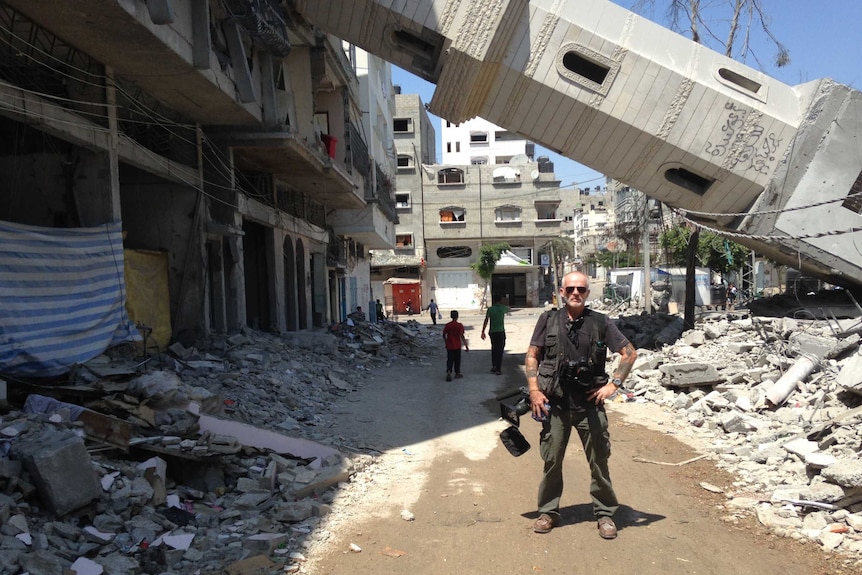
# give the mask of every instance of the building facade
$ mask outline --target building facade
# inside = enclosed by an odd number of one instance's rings
[[[481,118],[474,118],[458,125],[445,120],[442,123],[441,133],[442,139],[442,162],[448,164],[478,165],[518,163],[534,160],[535,145],[517,134],[512,133]]]
[[[360,61],[350,46],[312,26],[282,3],[246,0],[188,2],[91,0],[83,3],[13,0],[0,3],[0,76],[0,128],[4,136],[0,206],[4,220],[49,229],[98,226],[121,221],[125,250],[162,254],[171,333],[190,341],[209,332],[231,332],[246,326],[277,332],[303,330],[338,320],[370,298],[368,249],[393,246],[396,220],[392,182],[395,163],[391,140],[376,122],[388,125],[392,107],[388,66],[379,59]],[[363,83],[357,75],[361,66],[368,80]]]
[[[395,141],[398,155],[396,203],[399,214],[395,250],[373,253],[372,276],[382,284],[394,277],[420,281],[422,307],[433,299],[444,309],[480,309],[493,295],[502,294],[513,307],[540,306],[550,293],[548,259],[543,257],[551,241],[564,235],[565,214],[572,214],[577,199],[572,190],[563,190],[553,171],[553,165],[546,157],[533,162],[525,152],[530,143],[499,134],[504,131],[475,119],[467,129],[443,128],[443,141],[460,154],[443,152],[444,163],[434,163],[434,136],[425,107],[417,95],[396,95]],[[482,245],[505,243],[512,247],[500,258],[489,286],[470,266],[478,261]],[[398,297],[386,302],[395,313],[400,313]],[[448,162],[446,158],[469,159],[466,163]],[[494,146],[497,139],[505,145]]]

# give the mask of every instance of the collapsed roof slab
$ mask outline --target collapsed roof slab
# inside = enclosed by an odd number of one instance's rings
[[[852,194],[862,191],[862,159],[856,139],[861,132],[860,92],[825,79],[793,88],[604,0],[474,0],[419,2],[297,0],[297,8],[314,24],[438,85],[429,110],[456,124],[478,116],[526,137],[684,211],[693,219],[779,261],[838,285],[862,286],[862,230],[859,223],[862,200]]]

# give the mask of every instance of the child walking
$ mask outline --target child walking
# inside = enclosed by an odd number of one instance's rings
[[[451,381],[453,369],[457,378],[462,378],[461,367],[461,346],[463,345],[466,352],[470,351],[464,336],[464,326],[457,321],[459,316],[457,309],[450,312],[451,321],[443,329],[443,337],[447,352],[446,381]]]

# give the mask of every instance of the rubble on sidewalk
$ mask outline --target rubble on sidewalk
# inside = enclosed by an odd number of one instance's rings
[[[59,387],[7,381],[10,399],[0,420],[0,575],[30,573],[128,574],[141,573],[189,574],[302,572],[305,550],[335,496],[335,488],[372,464],[375,455],[327,433],[332,401],[364,386],[370,370],[405,361],[422,361],[426,346],[439,346],[439,331],[416,322],[372,324],[351,320],[335,330],[280,336],[250,331],[212,339],[191,350],[177,343],[148,363],[142,373],[129,368],[123,355],[100,357],[75,372],[76,382]],[[59,398],[87,398],[76,403]],[[54,390],[58,398],[46,397]]]
[[[618,400],[656,403],[670,412],[686,433],[709,446],[710,458],[739,479],[727,488],[728,506],[735,514],[749,513],[780,535],[815,542],[827,551],[845,554],[862,568],[862,463],[858,454],[862,443],[862,354],[859,319],[823,320],[783,317],[753,317],[742,311],[725,314],[713,314],[698,321],[695,329],[684,332],[674,343],[644,346]],[[669,317],[636,316],[619,319],[620,326],[638,334],[640,343],[656,342],[655,335],[671,323]]]

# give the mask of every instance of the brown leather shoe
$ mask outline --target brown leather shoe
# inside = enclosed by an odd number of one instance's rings
[[[611,517],[602,517],[598,519],[597,526],[601,537],[605,539],[613,539],[617,537],[617,528]]]
[[[555,527],[559,525],[560,521],[559,517],[554,515],[554,516],[547,514],[541,514],[534,524],[533,529],[535,533],[548,533]]]

